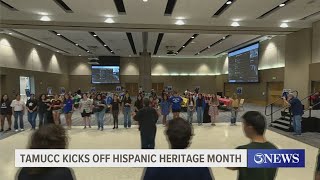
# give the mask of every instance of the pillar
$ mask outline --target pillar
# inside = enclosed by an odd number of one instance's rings
[[[303,29],[294,33],[287,35],[285,46],[286,46],[285,59],[284,87],[287,89],[297,90],[299,93],[299,98],[303,98],[307,96],[310,92],[309,68],[309,65],[312,61],[312,29]],[[305,105],[307,105],[307,101],[304,101]]]
[[[139,58],[139,86],[142,86],[145,91],[149,93],[152,88],[151,73],[151,55],[147,52],[142,52]]]

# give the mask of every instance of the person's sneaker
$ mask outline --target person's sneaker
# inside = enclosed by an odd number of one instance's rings
[[[11,131],[11,128],[8,128],[5,132]]]
[[[18,132],[20,130],[16,129],[15,128],[15,132]]]
[[[91,128],[91,125],[89,125],[89,128]]]
[[[100,128],[99,126],[97,130],[100,130]]]
[[[216,124],[214,123],[210,124],[213,126],[216,126]]]
[[[86,129],[87,127],[86,126],[82,129]]]
[[[23,127],[21,130],[20,128],[20,131],[24,131]]]
[[[113,127],[114,130],[116,127]]]
[[[118,129],[118,126],[115,128]]]
[[[101,128],[101,132],[102,131],[105,129]]]

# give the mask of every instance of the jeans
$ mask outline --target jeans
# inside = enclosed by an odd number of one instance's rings
[[[237,115],[238,113],[237,109],[233,108],[231,110],[231,124],[235,124],[237,119]]]
[[[48,112],[38,112],[39,118],[39,128],[44,125],[48,123],[47,118]]]
[[[119,110],[112,110],[112,112],[114,123],[114,127],[118,127],[118,120]]]
[[[36,123],[37,112],[28,112],[27,116],[28,118],[28,120],[31,125],[32,129],[35,129]]]
[[[14,128],[15,130],[19,129],[18,124],[18,120],[19,118],[19,123],[20,129],[24,129],[23,118],[23,112],[21,111],[14,111]]]
[[[124,126],[125,128],[129,127],[130,129],[131,125],[131,107],[124,107]]]
[[[293,118],[293,128],[295,133],[297,134],[301,134],[301,122],[302,118],[301,115],[294,115]]]
[[[203,119],[204,109],[201,107],[197,107],[197,120],[199,124],[202,124],[203,123]]]
[[[141,149],[154,149],[155,147],[155,140],[156,132],[153,134],[145,134],[140,131],[141,141]]]
[[[187,119],[190,124],[192,124],[193,118],[193,111],[191,111],[188,107],[187,112]]]
[[[95,112],[95,116],[98,124],[98,128],[102,128],[103,130],[104,121],[105,109],[103,109],[103,110],[99,112]]]

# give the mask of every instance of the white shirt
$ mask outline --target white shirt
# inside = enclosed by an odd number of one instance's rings
[[[16,101],[18,100],[13,100],[10,106],[12,107],[14,111],[23,111],[24,105],[23,101],[22,100]]]

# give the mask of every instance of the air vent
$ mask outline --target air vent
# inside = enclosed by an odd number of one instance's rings
[[[4,7],[10,10],[14,11],[18,11],[18,10],[9,4],[5,2],[2,0],[0,0],[0,4]]]
[[[73,13],[73,12],[69,6],[62,1],[64,0],[54,0],[56,4],[62,8],[65,12],[69,13]]]
[[[124,0],[114,0],[114,2],[118,12],[118,14],[123,15],[127,14],[126,13],[125,7],[123,1]]]
[[[159,33],[158,36],[157,40],[153,54],[154,55],[156,55],[158,51],[160,45],[164,35],[164,33]]]
[[[173,12],[176,2],[176,0],[168,0],[167,3],[166,8],[164,14],[166,16],[171,16]]]
[[[128,39],[133,52],[135,55],[137,54],[135,46],[134,41],[132,37],[132,34],[129,32],[126,33]]]

